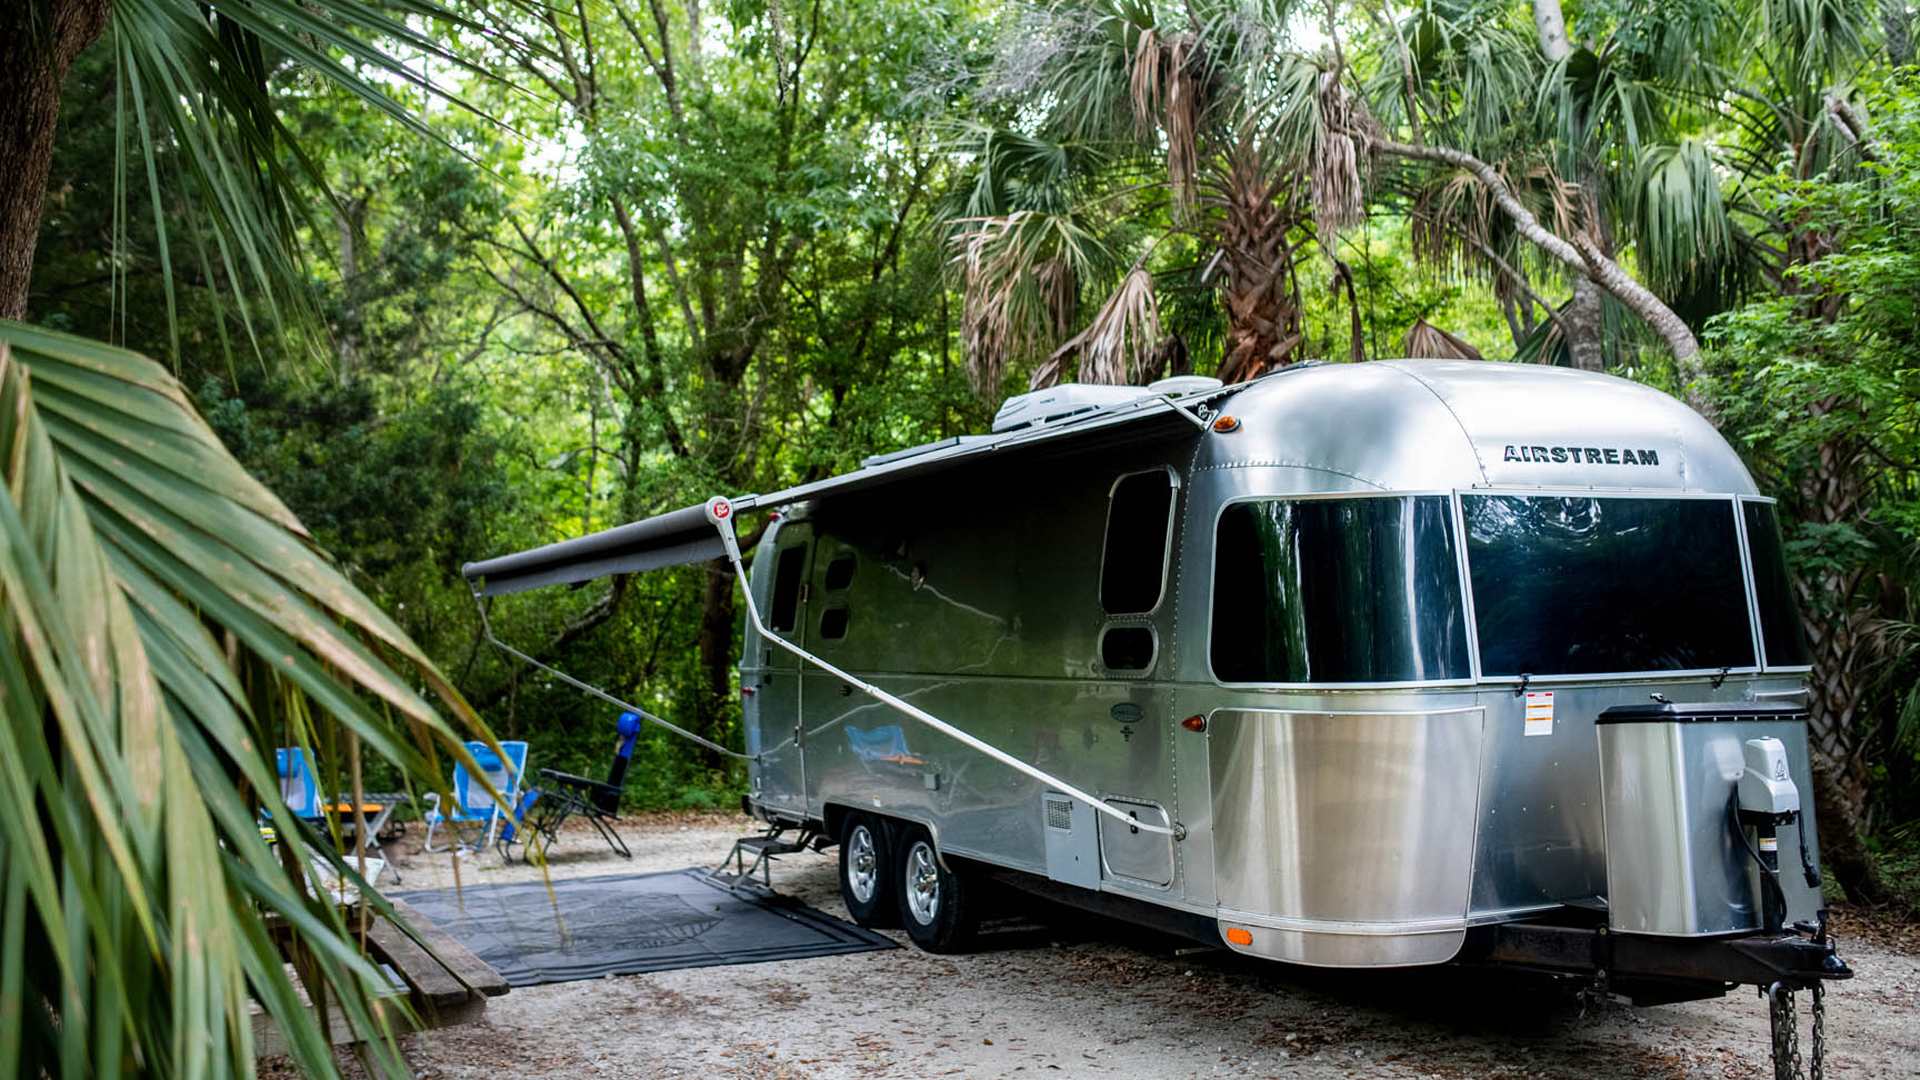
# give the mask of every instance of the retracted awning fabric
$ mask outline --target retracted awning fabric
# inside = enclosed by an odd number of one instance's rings
[[[1243,384],[1176,399],[1156,395],[1037,427],[987,435],[960,436],[868,460],[868,466],[854,472],[761,495],[746,495],[728,499],[736,520],[741,513],[862,490],[948,469],[966,462],[1031,450],[1054,449],[1100,437],[1143,437],[1160,426],[1190,427],[1200,422],[1185,409],[1245,388]],[[549,585],[576,583],[609,574],[649,570],[725,557],[725,551],[703,503],[579,538],[464,565],[462,572],[481,596],[503,595]]]
[[[465,565],[461,572],[470,581],[480,583],[478,593],[489,596],[517,592],[549,585],[574,583],[609,574],[649,570],[725,557],[725,550],[718,534],[706,517],[704,505],[696,505],[585,536]]]

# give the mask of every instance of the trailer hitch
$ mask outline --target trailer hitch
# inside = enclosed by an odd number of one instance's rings
[[[1480,928],[1470,936],[1462,961],[1545,972],[1582,979],[1597,993],[1621,995],[1642,1006],[1719,997],[1734,985],[1753,985],[1769,1003],[1776,1080],[1801,1080],[1800,1068],[1807,1066],[1807,1080],[1823,1080],[1825,983],[1852,977],[1853,972],[1838,955],[1836,940],[1827,929],[1826,911],[1820,911],[1818,923],[1739,937],[1686,938],[1613,932],[1608,926],[1592,922],[1595,913],[1567,909],[1570,919],[1588,920],[1581,924],[1538,922],[1508,923]],[[1811,991],[1813,1024],[1808,1057],[1800,1058],[1794,994],[1801,990]]]

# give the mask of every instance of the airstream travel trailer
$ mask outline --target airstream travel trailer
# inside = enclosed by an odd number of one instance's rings
[[[1715,995],[1738,983],[1775,987],[1775,998],[1849,974],[1824,931],[1801,685],[1809,664],[1792,609],[1773,508],[1714,429],[1677,401],[1637,383],[1563,369],[1488,362],[1404,361],[1297,365],[1239,386],[1186,378],[1148,388],[1066,386],[1011,399],[989,432],[870,458],[858,472],[768,495],[721,499],[585,538],[466,566],[482,596],[701,559],[732,558],[748,592],[741,679],[753,815],[841,846],[842,893],[859,921],[898,919],[923,947],[952,948],[968,933],[975,877],[990,873],[1076,903],[1134,915],[1243,953],[1299,964],[1360,967],[1475,962],[1566,972],[1646,1003]],[[742,570],[732,524],[755,511],[777,515]]]

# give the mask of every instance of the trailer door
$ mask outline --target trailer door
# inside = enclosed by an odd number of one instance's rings
[[[800,659],[771,641],[758,640],[753,673],[742,671],[743,689],[754,691],[744,697],[743,716],[747,729],[749,751],[761,754],[754,798],[767,809],[806,813]],[[756,599],[768,630],[804,647],[814,534],[810,523],[784,522],[772,538],[771,579]]]

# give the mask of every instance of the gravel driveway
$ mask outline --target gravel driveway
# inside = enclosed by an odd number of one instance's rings
[[[1330,1077],[1759,1078],[1768,1076],[1766,1010],[1750,995],[1653,1008],[1581,1003],[1539,983],[1447,968],[1358,973],[1320,971],[1257,961],[1012,897],[970,955],[939,958],[911,948],[759,965],[696,969],[515,990],[491,1003],[483,1022],[410,1037],[409,1056],[423,1077],[819,1077]],[[1920,1077],[1920,949],[1884,936],[1841,941],[1858,977],[1829,994],[1829,1077]],[[743,817],[667,817],[630,824],[623,830],[636,855],[631,862],[611,856],[592,835],[568,835],[554,853],[555,877],[713,865],[750,825]],[[775,887],[844,919],[832,853],[786,856],[774,870]],[[418,854],[411,840],[398,846],[407,889],[453,884],[448,858]],[[489,858],[462,861],[459,876],[467,883],[524,879],[538,872]]]

